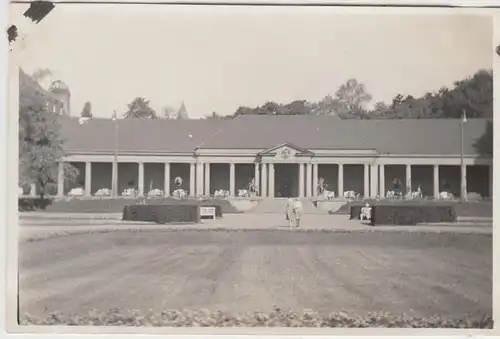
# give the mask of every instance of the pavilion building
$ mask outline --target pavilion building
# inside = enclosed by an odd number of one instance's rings
[[[118,194],[128,188],[135,188],[142,196],[152,189],[161,189],[167,195],[173,194],[175,177],[183,178],[182,188],[192,196],[211,195],[217,190],[228,190],[231,197],[237,197],[239,189],[247,188],[249,182],[254,179],[261,197],[296,197],[313,198],[318,195],[316,184],[319,178],[323,178],[329,190],[341,195],[346,191],[354,191],[365,197],[384,196],[396,179],[403,183],[403,191],[416,190],[419,186],[424,196],[437,197],[442,190],[460,196],[462,184],[468,192],[475,192],[484,197],[492,197],[493,157],[482,155],[475,144],[488,133],[488,120],[472,119],[464,123],[463,140],[461,136],[461,121],[457,119],[369,120],[344,120],[336,117],[320,116],[240,116],[229,120],[210,119],[206,120],[128,119],[111,120],[95,118],[82,125],[74,118],[62,117],[62,134],[65,141],[66,161],[79,169],[79,178],[74,184],[65,183],[62,162],[59,166],[57,196],[62,197],[75,187],[83,187],[86,196],[92,196],[98,189],[115,187]]]

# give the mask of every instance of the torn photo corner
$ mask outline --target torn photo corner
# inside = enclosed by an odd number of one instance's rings
[[[53,10],[55,6],[52,2],[48,1],[32,1],[29,8],[23,15],[28,18],[37,23],[38,23],[42,20]]]

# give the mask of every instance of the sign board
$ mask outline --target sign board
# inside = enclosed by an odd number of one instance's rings
[[[216,211],[215,207],[200,207],[200,216],[203,217],[208,217],[206,216],[212,217],[215,221],[216,217]]]

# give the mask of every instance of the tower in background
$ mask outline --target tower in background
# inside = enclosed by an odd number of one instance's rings
[[[188,120],[189,118],[186,107],[185,106],[184,102],[182,102],[181,106],[178,111],[177,114],[177,119],[182,120]]]
[[[59,101],[62,106],[57,110],[62,115],[71,116],[70,106],[70,102],[71,96],[68,86],[61,80],[57,80],[52,83],[49,90],[55,98]]]

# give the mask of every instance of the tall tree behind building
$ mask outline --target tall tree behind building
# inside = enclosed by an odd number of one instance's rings
[[[92,118],[92,111],[91,104],[88,100],[84,105],[83,109],[81,113],[81,117],[86,118]]]
[[[154,109],[150,105],[150,101],[143,97],[136,97],[128,106],[128,110],[124,114],[124,118],[145,118],[154,119],[157,117]]]
[[[64,156],[63,141],[60,135],[60,121],[61,117],[48,111],[46,107],[46,102],[47,98],[40,94],[31,90],[29,84],[24,84],[20,77],[19,126],[19,186],[25,187],[31,184],[36,184],[38,193],[42,198],[47,194],[53,194],[57,185],[58,173],[58,163]],[[78,170],[69,163],[64,163],[64,177],[65,183],[74,182],[78,175]]]
[[[372,96],[368,93],[364,84],[360,83],[355,79],[351,78],[341,85],[335,93],[335,104],[338,105],[337,111],[337,115],[343,118],[361,118],[365,116],[365,106],[372,100]]]

